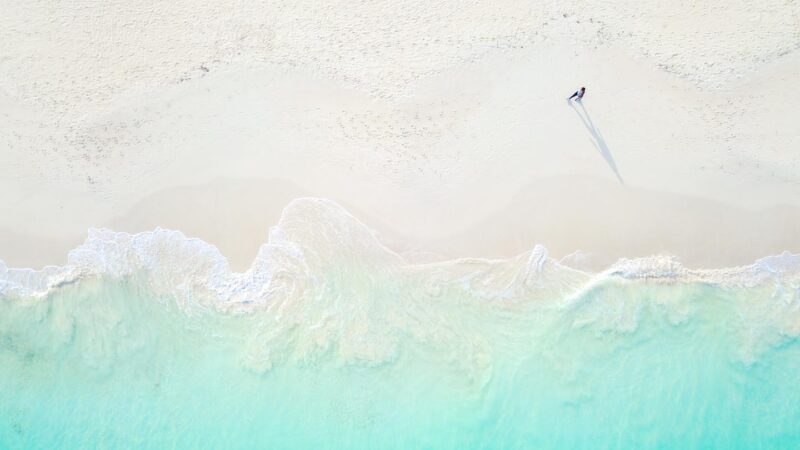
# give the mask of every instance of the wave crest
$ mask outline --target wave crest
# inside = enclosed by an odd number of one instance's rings
[[[800,273],[800,256],[788,252],[760,259],[751,265],[724,269],[703,270],[687,269],[673,256],[657,256],[635,259],[622,259],[598,274],[592,274],[568,267],[549,257],[546,247],[538,245],[530,252],[506,260],[461,259],[429,264],[411,264],[382,244],[375,232],[333,201],[314,198],[303,198],[292,201],[284,210],[279,223],[270,230],[267,243],[263,244],[250,268],[242,273],[232,272],[228,262],[215,246],[177,231],[158,228],[152,231],[133,234],[102,229],[90,229],[86,241],[68,254],[67,264],[60,266],[48,266],[41,270],[9,268],[0,260],[0,295],[26,297],[45,295],[53,289],[83,278],[96,277],[124,278],[130,276],[145,277],[155,290],[197,297],[220,306],[262,303],[274,296],[286,295],[343,274],[397,272],[425,273],[439,283],[458,284],[492,298],[508,297],[533,288],[545,288],[550,283],[578,283],[575,288],[578,293],[610,279],[639,280],[655,282],[697,282],[738,286],[755,286],[773,281],[777,283],[795,281]]]
[[[751,265],[717,270],[686,269],[675,257],[660,256],[621,260],[596,275],[571,268],[553,259],[542,245],[515,257],[496,260],[473,258],[414,265],[381,244],[375,233],[333,201],[307,198],[290,202],[247,272],[233,272],[224,256],[214,246],[176,231],[160,229],[132,235],[103,229],[90,229],[86,242],[69,253],[67,265],[39,270],[11,269],[0,263],[0,296],[11,301],[59,294],[61,289],[84,280],[132,280],[157,294],[167,294],[188,317],[211,311],[251,315],[257,323],[243,339],[242,364],[256,372],[263,372],[282,362],[308,363],[329,356],[342,363],[381,365],[398,360],[409,343],[447,355],[450,366],[461,369],[470,383],[482,384],[490,380],[497,349],[492,347],[492,335],[515,336],[506,346],[527,345],[530,327],[544,316],[558,317],[571,328],[630,335],[639,331],[644,318],[658,317],[677,327],[693,319],[705,306],[707,289],[714,289],[708,298],[737,312],[743,360],[751,361],[763,348],[800,335],[800,255],[784,254],[760,259]]]

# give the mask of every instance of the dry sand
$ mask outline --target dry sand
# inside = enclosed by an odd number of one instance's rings
[[[623,256],[672,253],[694,266],[738,265],[781,250],[800,251],[800,106],[800,4],[777,1],[748,2],[711,1],[698,5],[665,5],[660,2],[544,2],[534,6],[518,2],[385,2],[326,4],[307,2],[249,3],[180,1],[149,6],[124,3],[53,5],[47,1],[10,4],[0,22],[0,256],[11,267],[63,263],[67,251],[81,242],[90,226],[140,232],[159,226],[178,229],[218,245],[237,269],[245,268],[289,199],[307,195],[334,198],[380,232],[393,248],[410,252],[433,251],[445,256],[508,256],[544,243],[556,257],[583,250],[595,266]],[[581,84],[589,88],[583,108],[570,108],[564,99]]]

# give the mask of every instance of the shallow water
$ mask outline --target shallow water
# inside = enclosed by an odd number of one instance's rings
[[[205,245],[161,230],[147,236],[99,235],[71,255],[68,267],[37,273],[4,269],[0,274],[0,448],[421,448],[444,449],[482,448],[589,449],[800,448],[800,345],[800,279],[796,256],[787,254],[728,271],[690,271],[664,258],[621,262],[602,274],[587,274],[558,265],[542,248],[508,261],[465,260],[414,266],[380,246],[362,226],[331,206],[338,220],[293,222],[291,212],[274,231],[252,270],[245,274],[232,274]],[[303,232],[322,222],[316,233]]]

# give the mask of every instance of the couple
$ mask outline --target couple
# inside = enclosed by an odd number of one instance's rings
[[[567,101],[571,101],[574,97],[579,103],[585,94],[586,89],[585,87],[581,87],[579,91],[577,91],[570,96]]]

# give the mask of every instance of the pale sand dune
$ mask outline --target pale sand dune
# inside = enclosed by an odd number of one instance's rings
[[[434,250],[453,256],[502,256],[542,243],[558,256],[581,248],[601,260],[663,251],[679,255],[690,265],[731,265],[783,250],[798,251],[796,207],[800,207],[800,91],[795,88],[800,79],[800,6],[782,1],[720,2],[673,6],[658,2],[513,2],[380,2],[319,6],[312,2],[277,2],[270,5],[185,1],[147,7],[115,1],[103,8],[33,2],[11,4],[0,19],[0,225],[0,257],[13,267],[63,263],[67,250],[81,241],[89,227],[105,226],[135,232],[158,226],[176,228],[218,244],[238,268],[245,267],[283,206],[296,194],[333,198],[380,231],[398,248],[419,252]],[[583,109],[569,107],[564,99],[581,84],[589,87]]]

